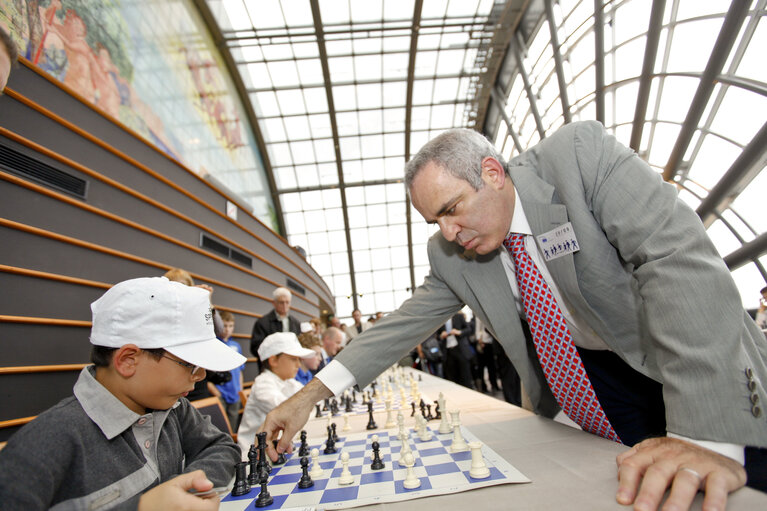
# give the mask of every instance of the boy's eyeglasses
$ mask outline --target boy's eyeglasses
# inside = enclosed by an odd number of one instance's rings
[[[200,374],[199,370],[204,370],[202,367],[195,365],[169,357],[165,355],[162,355],[163,358],[166,358],[174,362],[183,367],[190,369],[190,374],[194,377]]]

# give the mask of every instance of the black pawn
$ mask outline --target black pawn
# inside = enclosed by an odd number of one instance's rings
[[[308,467],[309,461],[307,457],[301,457],[300,463],[302,471],[302,475],[298,483],[298,488],[302,489],[306,489],[311,487],[315,484],[308,473]]]
[[[248,483],[251,487],[259,484],[260,479],[258,475],[257,460],[258,455],[257,454],[256,446],[252,444],[248,452],[249,467],[250,471],[247,479]]]
[[[433,419],[431,408],[431,405],[429,404],[426,405],[427,413],[426,420],[429,421]]]
[[[377,426],[374,420],[373,411],[373,405],[372,401],[367,403],[369,416],[369,421],[366,427],[367,430],[377,429]]]
[[[316,404],[316,411],[315,418],[323,417],[322,416],[321,408],[319,404]]]
[[[385,468],[385,464],[381,459],[379,449],[380,448],[379,443],[374,441],[372,444],[373,454],[374,454],[374,458],[371,465],[371,470],[380,470]]]
[[[232,491],[232,496],[241,496],[246,494],[250,491],[251,487],[248,482],[248,477],[247,479],[246,473],[248,462],[240,462],[235,466],[236,472],[234,485]]]
[[[307,432],[303,429],[300,434],[300,438],[301,442],[298,453],[299,456],[308,456],[310,452],[309,447],[306,440],[307,438]]]
[[[347,413],[351,413],[353,410],[351,397],[347,397],[345,400],[345,412]]]
[[[416,406],[415,402],[411,402],[412,412],[411,411],[411,416],[412,418],[415,414]]]
[[[356,404],[357,402],[357,394],[355,389],[352,389],[352,402]]]
[[[276,461],[272,463],[275,465],[281,465],[285,464],[287,460],[286,459],[284,453],[278,453],[278,457]],[[275,451],[278,443],[278,440],[273,440],[272,442],[275,449]]]
[[[435,414],[434,419],[438,419],[437,420],[441,419],[441,413],[439,405],[439,402],[435,400],[434,402],[435,404]]]
[[[329,425],[327,428],[328,436],[325,449],[323,450],[324,454],[333,454],[337,452],[335,445],[335,441],[333,437],[333,433],[331,428]]]
[[[339,438],[337,434],[337,428],[335,423],[331,423],[332,435],[334,442],[338,442]]]
[[[267,488],[267,483],[268,479],[266,475],[260,480],[261,490],[255,502],[255,507],[265,507],[271,505],[273,502],[273,498],[270,494]]]
[[[325,399],[324,402],[322,409],[322,411],[328,411],[329,409],[329,399]]]

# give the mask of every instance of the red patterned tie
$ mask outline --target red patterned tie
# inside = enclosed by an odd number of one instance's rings
[[[504,246],[509,250],[514,260],[517,281],[529,326],[534,338],[536,351],[548,383],[559,404],[566,414],[585,430],[616,442],[620,441],[604,412],[590,382],[581,359],[574,344],[568,327],[552,293],[524,246],[524,234],[512,233],[504,242]]]

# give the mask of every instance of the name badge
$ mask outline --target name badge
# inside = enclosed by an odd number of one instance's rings
[[[580,250],[580,247],[575,236],[574,230],[570,222],[568,222],[546,233],[537,236],[537,240],[545,261],[550,261],[556,259],[565,255],[574,253]]]

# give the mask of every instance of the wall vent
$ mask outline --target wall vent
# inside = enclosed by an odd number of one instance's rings
[[[245,267],[252,268],[252,258],[244,253],[225,244],[204,233],[201,233],[200,246],[232,260]]]
[[[5,145],[0,144],[0,168],[16,175],[69,194],[82,199],[86,199],[87,191],[87,181],[69,174]]]
[[[305,296],[306,292],[305,288],[300,285],[288,277],[286,280],[287,286],[289,288],[298,293]]]

